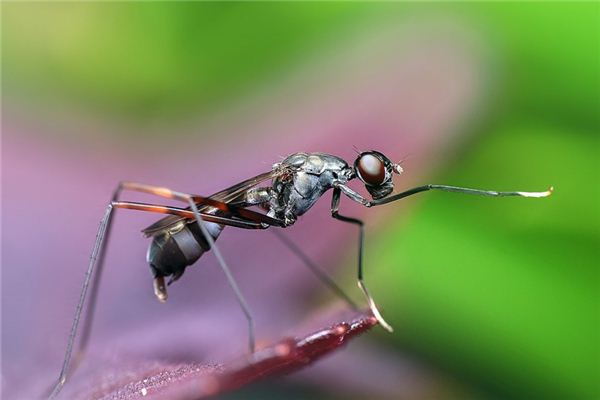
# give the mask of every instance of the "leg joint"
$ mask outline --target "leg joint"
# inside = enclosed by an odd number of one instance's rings
[[[339,220],[346,222],[351,223],[358,225],[362,228],[364,224],[361,220],[354,218],[348,217],[341,215],[336,211],[332,211],[332,217]]]

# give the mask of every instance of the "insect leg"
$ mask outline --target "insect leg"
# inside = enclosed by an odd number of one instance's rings
[[[74,368],[78,365],[81,357],[84,353],[89,341],[96,307],[97,298],[104,267],[105,249],[109,246],[105,245],[100,247],[97,258],[96,267],[96,276],[92,283],[89,300],[86,311],[86,316],[83,322],[80,337],[80,339],[74,362]],[[121,182],[112,193],[111,204],[114,208],[125,208],[157,213],[177,215],[189,218],[195,218],[193,213],[188,210],[178,209],[174,207],[170,207],[118,201],[120,195],[123,190],[131,190],[136,191],[136,187],[128,187],[127,182]],[[160,294],[166,290],[164,284],[159,281],[154,281],[155,291]],[[249,227],[242,222],[235,224],[232,220],[228,222],[219,220],[214,222],[241,227]],[[107,222],[105,235],[108,241],[111,231],[111,221],[112,217],[110,217]],[[218,217],[207,216],[206,218],[214,219]]]
[[[367,299],[371,311],[381,326],[389,332],[393,332],[393,328],[384,320],[366,286],[363,279],[363,258],[364,236],[364,224],[361,220],[344,216],[338,213],[341,191],[339,188],[334,188],[331,209],[332,217],[341,221],[354,224],[359,227],[359,242],[358,265],[358,285],[361,290]]]
[[[97,233],[95,242],[88,267],[86,271],[84,281],[76,308],[75,314],[70,332],[68,337],[67,346],[59,378],[52,390],[49,397],[51,399],[57,395],[65,384],[70,365],[71,357],[76,336],[78,326],[85,301],[88,288],[90,284],[96,263],[100,259],[102,254],[106,236],[113,213],[113,209],[112,204],[109,204],[101,221]],[[84,350],[80,347],[78,353]]]
[[[302,260],[305,266],[326,286],[334,293],[348,304],[353,310],[357,310],[357,306],[351,299],[334,281],[324,269],[319,266],[292,241],[281,232],[276,229],[271,229],[275,236],[293,253]]]
[[[513,196],[528,197],[537,198],[546,197],[552,194],[553,188],[551,187],[547,190],[543,192],[530,192],[518,191],[502,192],[490,190],[484,190],[467,188],[444,185],[430,184],[410,189],[394,195],[375,200],[371,200],[368,204],[368,206],[375,206],[389,203],[422,192],[432,190],[437,190],[460,193],[484,196],[500,197]]]
[[[205,198],[185,193],[174,191],[168,188],[132,182],[120,182],[120,188],[146,193],[181,201],[188,203],[189,206],[194,215],[200,229],[210,247],[213,251],[220,267],[226,276],[228,282],[235,294],[238,302],[248,322],[249,348],[252,354],[255,348],[255,339],[253,318],[245,299],[240,290],[230,270],[214,240],[206,228],[202,217],[197,207],[196,202],[202,202],[223,211],[232,212],[244,217],[254,214],[263,215],[249,210],[231,208],[228,204]],[[279,221],[272,220],[276,223]]]
[[[255,347],[255,339],[253,318],[245,299],[238,286],[236,281],[231,273],[229,268],[215,242],[213,238],[208,231],[200,214],[194,201],[189,196],[189,204],[195,216],[197,222],[210,247],[214,253],[217,260],[227,279],[230,286],[234,292],[241,308],[246,317],[248,324],[248,331],[249,349],[250,353],[254,353]]]
[[[189,219],[195,219],[195,213],[189,209],[185,209],[176,207],[150,204],[137,202],[116,201],[112,203],[115,208],[123,208],[131,210],[135,210],[174,215],[180,216]],[[264,229],[266,227],[259,223],[242,219],[234,219],[229,217],[199,212],[204,221],[240,228],[249,229]]]
[[[76,354],[73,370],[77,367],[87,347],[89,340],[95,312],[97,299],[104,265],[104,261],[106,250],[108,243],[107,244],[100,246],[96,266],[96,276],[92,284],[89,301],[86,310],[86,314],[81,331],[79,344]],[[117,201],[122,190],[122,185],[119,184],[114,190],[111,198],[111,202],[109,206],[113,212],[107,222],[105,237],[110,238],[112,223],[112,216],[115,207],[111,207],[115,201]]]
[[[60,391],[65,384],[68,372],[74,372],[78,365],[87,347],[89,340],[103,263],[103,258],[110,232],[110,228],[115,209],[120,208],[164,214],[178,215],[189,218],[195,218],[195,214],[188,210],[174,207],[132,202],[113,201],[108,206],[100,224],[79,299],[68,340],[62,368],[57,382],[51,391],[50,398],[54,398]],[[240,227],[255,228],[262,228],[255,223],[235,220],[229,221],[228,218],[206,215],[207,219],[212,218],[212,222]],[[91,283],[90,296],[80,338],[79,344],[74,357],[72,355],[78,328],[87,294]],[[119,196],[117,190],[113,199]],[[93,280],[94,270],[96,274]],[[73,364],[70,363],[73,358]]]
[[[134,182],[121,182],[120,186],[122,189],[135,191],[155,195],[161,197],[172,199],[188,203],[192,201],[204,210],[204,208],[209,207],[215,208],[224,213],[252,221],[260,221],[268,225],[279,226],[283,226],[283,221],[278,220],[257,212],[243,208],[238,207],[207,197],[174,191],[170,189],[163,187]]]

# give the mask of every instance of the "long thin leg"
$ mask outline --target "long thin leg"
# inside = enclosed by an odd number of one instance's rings
[[[246,302],[230,270],[214,240],[209,233],[199,212],[197,207],[196,202],[202,202],[213,207],[245,217],[249,217],[255,214],[262,216],[262,214],[252,212],[251,210],[237,209],[231,207],[225,203],[220,202],[210,199],[171,190],[167,188],[132,182],[123,182],[119,185],[124,189],[137,191],[186,202],[189,206],[193,213],[201,231],[205,237],[227,279],[248,322],[249,346],[250,353],[254,352],[255,345],[254,324],[252,315]],[[278,220],[272,219],[273,224],[279,224]]]
[[[476,195],[498,197],[515,196],[537,198],[546,197],[552,194],[554,188],[550,187],[547,191],[541,192],[530,192],[518,191],[502,192],[490,190],[484,190],[467,188],[444,185],[429,184],[411,189],[394,195],[377,200],[372,200],[368,202],[368,206],[374,206],[386,204],[422,192],[432,190],[437,190],[460,193]]]
[[[108,219],[106,231],[107,243],[100,248],[96,269],[96,277],[93,281],[89,300],[81,332],[80,339],[72,369],[75,369],[79,363],[87,347],[91,333],[91,325],[95,314],[98,291],[100,286],[106,250],[112,229],[112,217]],[[113,192],[111,199],[111,205],[118,200],[122,188],[120,184]]]
[[[301,248],[297,246],[294,242],[287,237],[281,232],[276,229],[272,229],[273,234],[293,253],[302,260],[306,267],[326,286],[335,294],[343,300],[354,310],[358,309],[355,303],[351,299],[335,282],[323,268],[319,267],[316,263],[312,261],[310,257],[303,252]]]
[[[107,241],[110,235],[111,222],[116,208],[122,208],[166,214],[178,215],[196,219],[209,244],[217,256],[219,263],[223,269],[249,322],[249,333],[250,351],[254,352],[254,333],[252,317],[240,291],[212,238],[208,233],[194,202],[190,200],[190,206],[193,211],[164,206],[130,202],[116,202],[125,185],[120,184],[113,194],[112,200],[107,208],[104,216],[101,220],[85,277],[68,340],[62,367],[59,377],[50,394],[49,399],[56,397],[65,383],[69,369],[74,370],[77,366],[88,344],[94,315],[99,284],[104,263],[104,258]],[[73,350],[80,320],[89,286],[92,281],[91,297],[88,304],[86,316],[83,326],[81,338],[73,364],[70,369]],[[227,221],[225,217],[216,223],[238,226],[241,222],[236,220]],[[260,227],[254,223],[248,223],[248,227],[253,226]],[[96,270],[96,279],[92,280],[93,275]],[[213,216],[205,216],[209,219]]]
[[[112,203],[114,207],[135,210],[174,215],[180,216],[189,219],[195,219],[195,213],[189,209],[185,209],[176,207],[150,204],[137,202],[116,201]],[[219,224],[241,228],[248,229],[266,229],[261,223],[254,222],[243,219],[235,219],[224,216],[199,212],[202,218],[206,222],[213,222]]]
[[[122,182],[120,186],[124,189],[132,190],[186,202],[194,214],[200,229],[218,261],[219,265],[225,274],[229,284],[236,296],[238,302],[248,322],[249,349],[252,354],[255,348],[254,321],[248,306],[230,270],[214,240],[209,233],[199,212],[197,207],[196,202],[202,202],[216,208],[239,215],[243,217],[253,214],[261,214],[252,212],[251,210],[235,209],[224,203],[205,198],[171,190],[167,188],[132,182]],[[273,219],[273,223],[277,224],[279,221]]]
[[[172,199],[188,203],[192,201],[198,206],[203,209],[209,207],[215,208],[229,215],[235,216],[252,221],[260,221],[266,224],[276,226],[283,226],[283,221],[278,220],[257,212],[243,208],[239,208],[223,202],[206,197],[174,191],[170,189],[163,187],[134,182],[121,182],[120,187],[125,190],[130,190],[155,195],[160,197]]]
[[[112,204],[109,204],[102,219],[96,236],[96,240],[90,257],[90,261],[86,272],[79,300],[76,308],[75,315],[69,335],[64,359],[59,378],[52,391],[49,397],[51,399],[55,397],[60,391],[66,381],[68,371],[78,326],[87,292],[99,254],[102,254],[105,241],[105,235],[108,229],[112,215],[113,209]]]
[[[190,218],[195,218],[194,213],[188,210],[173,207],[130,202],[111,201],[100,224],[97,235],[77,306],[71,330],[69,335],[63,364],[59,378],[51,393],[50,398],[54,398],[60,391],[66,380],[67,372],[75,370],[87,346],[89,339],[97,295],[101,274],[102,262],[110,232],[111,222],[116,208],[122,208],[164,214],[180,215]],[[88,289],[92,285],[89,301],[79,344],[72,365],[71,360],[78,327],[81,317]],[[237,226],[242,221],[227,221],[227,218],[220,218],[213,222]],[[256,223],[247,223],[251,226],[257,227]],[[92,280],[94,271],[96,271],[96,278]],[[118,197],[117,191],[113,199]]]
[[[102,275],[104,250],[108,246],[102,246],[99,254],[97,258],[96,269],[96,279],[93,279],[87,308],[86,317],[83,322],[78,346],[75,357],[73,361],[73,370],[78,364],[81,357],[84,353],[89,341],[98,292]],[[189,210],[174,207],[140,203],[134,202],[112,201],[113,208],[120,208],[165,214],[178,215],[186,218],[195,219],[194,213]],[[266,228],[262,224],[253,222],[233,219],[215,215],[201,213],[203,219],[220,224],[235,227],[249,229],[262,229]],[[108,222],[105,236],[109,239],[111,226],[110,222],[112,218],[111,217]]]
[[[255,347],[255,339],[253,318],[245,299],[224,259],[213,238],[208,231],[200,214],[194,201],[189,197],[189,205],[194,213],[199,226],[212,251],[213,251],[217,260],[227,279],[230,286],[234,292],[241,308],[246,317],[248,324],[248,331],[249,349],[250,353],[254,353]]]
[[[339,220],[357,225],[359,228],[359,241],[358,264],[358,285],[365,296],[368,302],[371,311],[381,326],[389,332],[393,332],[393,328],[384,320],[366,286],[363,279],[363,258],[364,236],[364,225],[361,220],[344,216],[338,213],[341,191],[339,188],[334,188],[331,209],[332,217]]]
[[[132,182],[122,182],[120,186],[124,189],[142,192],[185,202],[188,204],[193,213],[201,231],[205,237],[227,279],[248,322],[249,344],[250,353],[254,352],[255,344],[254,325],[252,316],[245,300],[230,270],[214,240],[206,228],[197,207],[196,202],[202,202],[213,207],[245,217],[249,217],[255,214],[262,215],[251,211],[252,210],[236,209],[231,207],[225,203],[220,202],[210,199],[185,193],[174,191],[168,188]],[[279,224],[278,220],[272,219],[273,224]]]

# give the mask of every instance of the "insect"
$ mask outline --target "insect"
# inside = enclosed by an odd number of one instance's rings
[[[208,197],[179,192],[167,188],[132,182],[121,182],[116,189],[101,221],[71,328],[60,376],[49,397],[54,398],[65,384],[69,370],[76,368],[87,345],[103,263],[106,239],[110,235],[111,223],[116,209],[135,210],[168,215],[142,231],[151,241],[147,256],[153,278],[154,294],[163,303],[168,297],[167,286],[180,278],[187,267],[193,264],[207,251],[213,251],[246,317],[250,352],[254,351],[254,326],[251,312],[225,260],[215,243],[225,226],[249,229],[285,228],[294,224],[298,218],[309,210],[326,191],[332,190],[331,213],[333,218],[357,226],[359,231],[358,244],[358,286],[364,295],[372,313],[383,328],[392,333],[392,328],[381,315],[363,280],[363,246],[364,236],[363,221],[338,213],[342,195],[368,208],[390,203],[421,192],[436,190],[486,196],[515,196],[539,198],[549,196],[553,188],[543,192],[502,192],[433,184],[416,187],[393,195],[393,175],[402,173],[403,169],[379,151],[360,152],[352,165],[337,156],[323,153],[294,153],[273,166],[271,170],[241,182]],[[355,304],[296,244],[275,230],[276,236],[326,285],[355,309]],[[182,202],[186,207],[177,207],[120,200],[120,193],[125,190],[145,193]],[[90,284],[91,293],[85,320],[73,365],[71,363],[79,323]],[[367,198],[349,187],[347,183],[357,178],[363,183],[371,198]],[[255,211],[252,207],[259,207],[263,212]]]

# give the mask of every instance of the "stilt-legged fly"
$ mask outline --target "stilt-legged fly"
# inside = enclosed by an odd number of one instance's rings
[[[193,264],[208,250],[212,249],[247,319],[250,352],[254,351],[255,340],[252,314],[227,264],[215,243],[225,226],[250,229],[285,228],[295,223],[298,217],[306,213],[325,192],[333,188],[331,215],[335,219],[355,225],[359,228],[358,259],[358,285],[365,297],[372,313],[383,328],[390,332],[392,328],[382,317],[363,280],[363,263],[362,256],[364,233],[362,220],[339,214],[341,194],[366,207],[384,205],[424,191],[437,190],[486,196],[546,197],[551,194],[552,188],[543,192],[503,192],[430,184],[393,194],[393,174],[401,174],[403,169],[378,151],[367,151],[359,154],[352,166],[337,156],[321,153],[294,153],[273,166],[271,170],[241,182],[208,197],[179,192],[167,188],[131,182],[121,182],[116,189],[101,221],[76,310],[60,375],[50,397],[56,396],[64,385],[69,369],[80,318],[93,275],[96,270],[85,320],[73,367],[77,364],[87,345],[105,251],[105,241],[109,234],[115,209],[128,209],[169,215],[143,230],[144,234],[152,239],[147,255],[147,259],[154,279],[154,293],[160,302],[167,301],[167,285],[180,278],[187,267]],[[276,236],[296,254],[319,279],[354,308],[354,302],[292,241],[276,231]],[[137,191],[185,203],[185,208],[125,201],[118,199],[123,190]],[[346,185],[356,178],[363,182],[372,199],[366,198]],[[251,209],[255,205],[267,212],[263,213]],[[271,183],[264,186],[259,186],[270,179]]]

